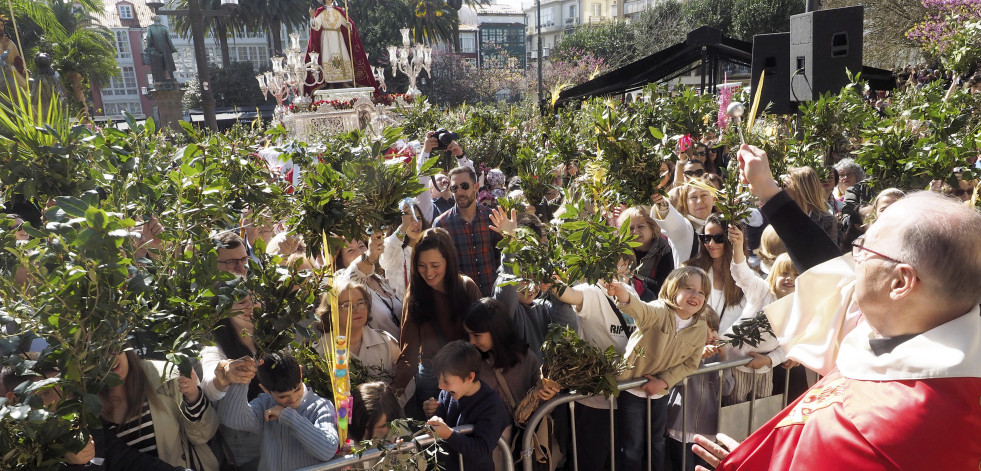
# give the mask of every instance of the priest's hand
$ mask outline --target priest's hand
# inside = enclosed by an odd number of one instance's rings
[[[751,193],[756,196],[764,203],[781,191],[771,172],[768,162],[766,153],[762,150],[754,146],[743,144],[737,153],[741,178],[741,182],[749,185]]]
[[[725,434],[719,433],[716,438],[721,444],[717,444],[700,435],[696,434],[694,440],[696,444],[692,447],[692,451],[697,455],[703,459],[714,469],[720,464],[739,443]],[[697,466],[695,471],[709,471],[709,469],[702,466]]]

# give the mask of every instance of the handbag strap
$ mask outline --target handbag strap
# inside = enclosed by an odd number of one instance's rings
[[[616,315],[621,327],[623,332],[625,336],[629,337],[631,332],[628,328],[626,321],[623,314],[613,301],[608,297],[603,296],[607,299],[610,306]]]
[[[504,391],[508,401],[509,410],[514,411],[516,404],[515,400],[511,392],[508,384],[500,369],[492,367],[499,384],[503,391]]]

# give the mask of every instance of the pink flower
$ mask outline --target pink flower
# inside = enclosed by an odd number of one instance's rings
[[[678,143],[680,151],[684,152],[693,145],[693,141],[690,135],[686,134],[679,139]]]

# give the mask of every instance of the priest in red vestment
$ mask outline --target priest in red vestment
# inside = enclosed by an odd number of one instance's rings
[[[797,293],[765,309],[789,357],[826,375],[811,389],[729,452],[697,438],[711,453],[695,448],[698,454],[721,470],[981,470],[981,216],[975,210],[935,193],[917,192],[891,205],[856,243],[852,254],[812,266],[797,279]],[[753,192],[765,203],[763,208],[799,266],[817,248],[829,246],[813,235],[824,235],[775,183],[762,150],[744,145],[738,154],[743,173]]]
[[[354,22],[343,9],[333,6],[328,7],[320,6],[315,10],[311,9],[310,30],[305,62],[310,63],[316,56],[316,62],[322,66],[322,73],[318,74],[311,72],[306,77],[304,92],[310,95],[316,90],[326,88],[371,87],[379,93],[365,50]]]

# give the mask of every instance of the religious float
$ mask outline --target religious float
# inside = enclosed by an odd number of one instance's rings
[[[272,58],[272,70],[256,77],[265,96],[272,95],[278,100],[274,118],[283,124],[293,138],[307,142],[321,142],[324,136],[370,127],[377,132],[385,127],[399,125],[399,118],[393,111],[399,106],[412,106],[415,97],[420,92],[415,86],[417,75],[424,70],[430,74],[432,48],[419,45],[410,46],[409,29],[402,29],[403,46],[388,47],[393,76],[400,70],[409,77],[410,86],[407,94],[386,94],[384,67],[374,67],[370,65],[355,24],[342,8],[321,6],[310,10],[310,30],[307,48],[301,49],[299,34],[290,35],[291,47],[285,51],[285,57]]]

